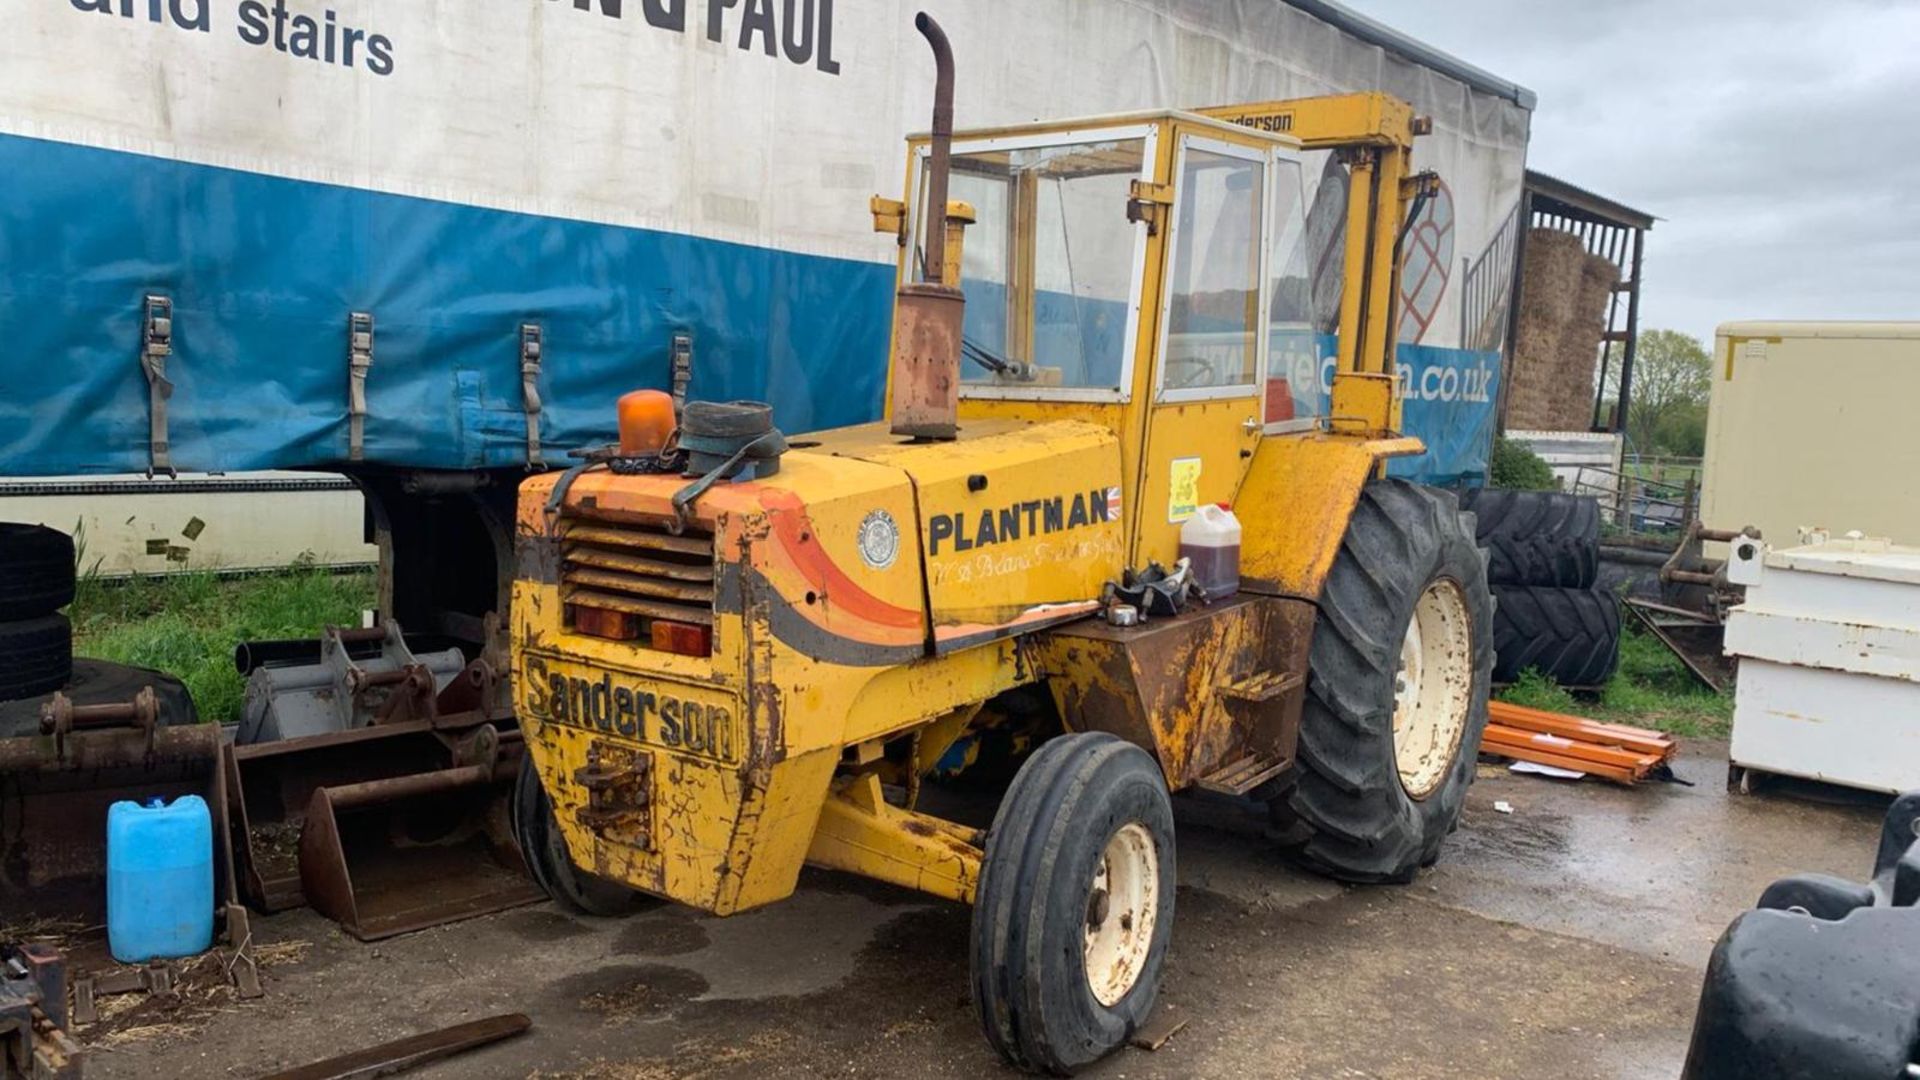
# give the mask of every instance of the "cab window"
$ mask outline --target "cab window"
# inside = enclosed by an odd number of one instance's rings
[[[1251,386],[1255,381],[1261,308],[1265,161],[1189,145],[1182,156],[1168,281],[1169,295],[1162,386],[1169,391]]]
[[[1138,226],[1126,217],[1130,183],[1142,175],[1146,148],[1144,139],[1133,138],[953,154],[949,198],[972,204],[977,221],[965,231],[961,283],[966,299],[962,372],[963,388],[1045,389],[1062,388],[1119,391],[1122,386]],[[923,244],[915,243],[915,270],[923,268]]]

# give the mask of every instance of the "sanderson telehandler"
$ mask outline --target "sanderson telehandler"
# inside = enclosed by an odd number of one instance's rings
[[[1066,1074],[1121,1046],[1150,1012],[1172,931],[1176,860],[1170,793],[1196,788],[1263,801],[1277,837],[1309,865],[1348,881],[1404,881],[1433,861],[1459,814],[1487,717],[1491,605],[1472,525],[1448,494],[1383,476],[1386,459],[1423,450],[1402,433],[1392,345],[1402,222],[1433,181],[1408,169],[1421,119],[1380,93],[951,132],[952,61],[943,34],[921,15],[939,70],[932,135],[910,138],[905,202],[874,199],[875,221],[901,241],[887,420],[784,440],[755,408],[687,403],[666,453],[656,452],[675,415],[621,408],[622,448],[521,488],[511,674],[528,753],[515,803],[517,835],[543,888],[572,907],[608,914],[638,890],[724,916],[788,897],[804,864],[850,871],[973,905],[971,990],[986,1037],[1006,1061]],[[1229,502],[1244,524],[1239,592],[1133,622],[1108,589],[1133,569],[1176,562],[1182,520],[1211,502]],[[1017,742],[1034,744],[985,832],[916,810],[923,779]],[[1294,382],[1318,374],[1322,349],[1334,355],[1329,408],[1296,417]],[[1303,204],[1302,161],[1328,159],[1345,196]]]

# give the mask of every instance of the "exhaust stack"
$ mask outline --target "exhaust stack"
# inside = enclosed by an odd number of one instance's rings
[[[956,437],[964,300],[958,281],[945,282],[947,213],[953,116],[954,67],[949,41],[937,22],[924,12],[916,16],[915,26],[929,42],[937,68],[926,204],[921,210],[924,253],[920,281],[908,280],[897,289],[891,363],[891,429],[894,434],[924,440],[950,440]]]

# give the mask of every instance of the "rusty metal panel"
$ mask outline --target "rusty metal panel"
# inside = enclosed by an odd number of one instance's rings
[[[891,430],[895,435],[940,440],[954,439],[957,429],[964,296],[959,288],[930,283],[903,284],[897,291],[889,411]]]
[[[1302,602],[1244,595],[1225,602],[1131,628],[1117,628],[1092,619],[1034,636],[1036,663],[1046,674],[1065,722],[1071,730],[1105,730],[1153,751],[1174,791],[1198,784],[1245,790],[1292,764],[1315,608]]]

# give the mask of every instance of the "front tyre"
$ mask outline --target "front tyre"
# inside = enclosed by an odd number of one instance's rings
[[[1006,1062],[1030,1070],[1068,1075],[1124,1045],[1151,1013],[1172,928],[1176,877],[1172,811],[1163,775],[1150,754],[1107,733],[1080,733],[1053,738],[1026,762],[1014,780],[988,834],[973,914],[971,976],[974,1004],[987,1039]]]
[[[1436,860],[1442,842],[1457,822],[1485,730],[1493,653],[1485,559],[1476,544],[1473,515],[1459,513],[1450,493],[1401,481],[1383,480],[1364,487],[1323,590],[1311,647],[1309,683],[1301,719],[1296,770],[1263,794],[1300,859],[1337,880],[1402,883]]]
[[[511,807],[511,824],[530,876],[550,898],[564,908],[579,914],[610,918],[626,916],[653,902],[648,895],[575,867],[561,834],[550,802],[529,754],[525,754],[516,780]]]

